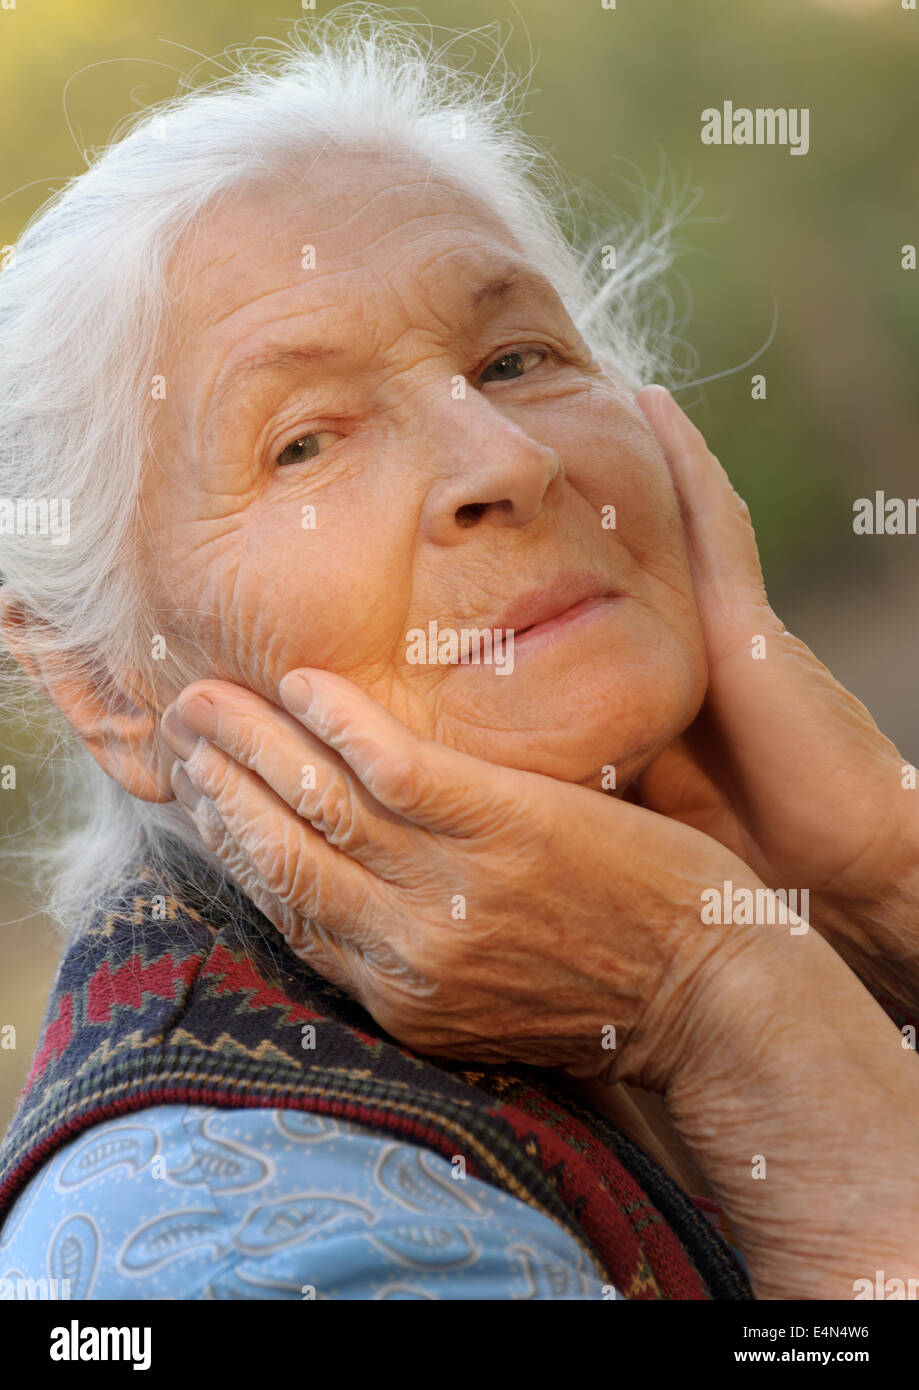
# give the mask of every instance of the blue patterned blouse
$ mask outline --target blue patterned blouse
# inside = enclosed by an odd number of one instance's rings
[[[69,1297],[73,1299],[426,1299],[430,1300],[609,1299],[622,1296],[600,1281],[585,1252],[560,1224],[483,1180],[457,1174],[446,1159],[414,1144],[389,1140],[351,1123],[295,1111],[163,1105],[95,1126],[56,1152],[20,1194],[0,1232],[0,1298]]]

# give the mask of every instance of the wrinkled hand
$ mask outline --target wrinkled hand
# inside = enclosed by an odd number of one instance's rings
[[[811,925],[824,933],[866,979],[901,998],[907,976],[919,996],[919,791],[904,786],[905,759],[880,731],[864,706],[838,683],[801,640],[789,633],[769,606],[748,509],[700,434],[666,390],[649,386],[635,397],[667,456],[685,520],[696,594],[711,675],[706,701],[694,724],[647,768],[636,786],[641,804],[711,835],[743,859],[768,886],[810,890]]]
[[[374,700],[340,675],[312,669],[287,675],[279,688],[286,711],[244,688],[220,681],[196,681],[163,716],[163,736],[182,760],[173,768],[173,790],[189,809],[205,844],[300,957],[359,1000],[389,1033],[418,1052],[483,1061],[523,1061],[607,1080],[636,1079],[663,1090],[667,1066],[676,1065],[708,960],[723,947],[727,935],[700,924],[701,891],[727,878],[762,887],[748,869],[717,843],[678,823],[578,786],[488,763],[416,736]],[[311,691],[303,701],[301,676],[307,677]]]
[[[195,683],[177,701],[193,734],[165,714],[162,732],[179,756],[172,782],[209,849],[306,961],[358,999],[390,1034],[421,1054],[548,1066],[605,1082],[628,1081],[657,1091],[734,1229],[758,1298],[852,1297],[854,1278],[875,1268],[912,1278],[918,1218],[912,1146],[919,1095],[915,1056],[834,951],[813,932],[798,936],[757,926],[707,927],[700,924],[701,891],[726,879],[754,889],[762,884],[733,853],[698,831],[634,805],[545,777],[495,766],[417,737],[350,682],[328,672],[309,670],[314,699],[307,710],[295,705],[296,679],[281,682],[285,710],[241,687],[216,681]],[[750,1154],[768,1155],[769,1182],[750,1181]],[[613,1027],[617,1049],[603,1047]]]

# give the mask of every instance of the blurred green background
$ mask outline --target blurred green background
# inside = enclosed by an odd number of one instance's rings
[[[919,536],[854,536],[852,501],[881,489],[893,497],[919,496],[919,272],[901,269],[900,247],[919,240],[919,14],[888,0],[622,0],[610,11],[598,0],[467,0],[462,6],[429,0],[419,7],[393,6],[399,15],[456,29],[500,23],[510,64],[525,70],[536,60],[524,124],[544,142],[576,186],[587,181],[630,214],[639,209],[621,176],[656,184],[663,155],[677,182],[703,191],[690,222],[677,235],[683,250],[671,286],[684,321],[676,359],[698,379],[728,374],[678,395],[750,504],[772,602],[785,621],[863,701],[909,761],[919,762],[916,693],[919,683]],[[285,33],[290,24],[336,8],[221,0],[220,6],[164,0],[128,7],[120,0],[17,0],[15,9],[0,8],[0,87],[3,91],[0,244],[15,242],[28,216],[61,181],[84,168],[81,150],[102,146],[122,115],[174,93],[177,80],[204,57]],[[11,882],[0,912],[0,1024],[17,1028],[16,1050],[0,1050],[0,1128],[6,1123],[33,1049],[59,942]],[[797,157],[781,146],[710,147],[700,143],[700,111],[730,99],[736,106],[810,108],[810,152]],[[3,834],[28,834],[27,786],[0,793]],[[22,739],[8,721],[0,732],[4,763]],[[779,315],[774,340],[753,365],[738,371],[769,339],[775,304]],[[751,399],[751,375],[766,374],[767,400]]]

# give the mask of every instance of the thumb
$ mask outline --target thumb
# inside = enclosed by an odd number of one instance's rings
[[[643,388],[636,396],[637,403],[661,445],[675,485],[686,530],[696,597],[711,662],[742,649],[748,650],[753,634],[784,632],[784,625],[769,606],[749,510],[699,431],[664,387],[656,385]]]
[[[433,832],[449,835],[483,835],[507,820],[507,795],[502,789],[499,778],[516,774],[417,735],[377,701],[345,677],[323,669],[299,668],[287,673],[279,684],[279,695],[286,709],[327,745],[336,750],[376,800],[387,809]]]

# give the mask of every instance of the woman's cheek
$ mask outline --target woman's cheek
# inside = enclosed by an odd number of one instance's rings
[[[677,494],[667,464],[647,455],[622,481],[623,506],[617,511],[617,535],[641,570],[672,589],[674,601],[685,607],[694,607],[692,577],[687,536]]]

